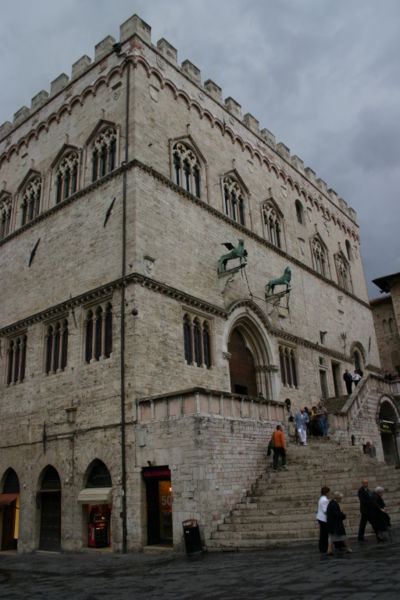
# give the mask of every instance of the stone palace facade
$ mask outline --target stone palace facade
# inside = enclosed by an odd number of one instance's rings
[[[96,45],[93,61],[85,55],[72,66],[71,78],[63,73],[51,83],[50,93],[42,91],[0,128],[0,263],[2,284],[0,298],[0,535],[2,548],[72,550],[103,546],[118,551],[138,550],[151,543],[183,548],[182,520],[197,519],[205,541],[265,467],[265,447],[272,429],[298,407],[344,396],[343,369],[359,367],[365,374],[357,392],[331,415],[331,433],[339,444],[363,444],[368,438],[383,459],[378,416],[384,394],[378,351],[360,254],[360,235],[355,212],[265,128],[230,97],[223,101],[221,88],[209,79],[202,84],[200,70],[187,59],[179,66],[175,48],[163,38],[152,45],[150,27],[136,15],[121,25],[119,43],[109,36]],[[291,282],[266,296],[266,283],[282,276],[289,266]],[[241,246],[246,253],[221,265],[218,260]]]

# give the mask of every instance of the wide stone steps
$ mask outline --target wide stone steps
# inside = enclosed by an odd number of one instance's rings
[[[260,523],[267,524],[274,524],[278,517],[281,524],[288,522],[293,524],[299,517],[299,512],[298,508],[285,507],[283,512],[284,507],[280,507],[279,515],[269,510],[263,510],[258,507],[252,511],[233,511],[231,516],[225,518],[224,524],[238,524],[242,523],[259,525]],[[354,505],[347,505],[342,503],[342,509],[348,518],[353,517],[359,518],[359,512],[358,507],[355,511]],[[315,506],[314,512],[303,512],[301,518],[304,523],[313,524],[316,518],[317,507]],[[399,498],[395,504],[389,507],[392,520],[398,518],[400,521],[400,515]],[[222,527],[225,525],[219,525],[218,528]]]
[[[360,514],[357,493],[362,477],[368,477],[371,491],[379,484],[385,489],[384,499],[389,511],[393,525],[400,525],[400,473],[393,468],[360,453],[357,448],[341,448],[324,440],[319,443],[314,441],[310,446],[289,448],[288,455],[292,459],[286,470],[280,470],[276,473],[272,472],[268,458],[267,469],[213,533],[206,547],[212,551],[226,551],[267,547],[314,540],[319,537],[319,527],[316,521],[317,503],[322,485],[328,485],[332,492],[338,490],[344,494],[341,507],[346,516],[345,527],[349,535],[357,535]],[[373,532],[368,524],[367,533]]]

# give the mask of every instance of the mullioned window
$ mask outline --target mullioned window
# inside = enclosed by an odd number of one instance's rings
[[[183,322],[184,354],[186,364],[202,367],[210,368],[212,363],[211,350],[211,342],[210,325],[208,321],[197,316],[195,317],[187,313],[184,315]]]
[[[108,358],[111,356],[112,348],[112,307],[111,302],[88,310],[86,314],[85,325],[85,362],[88,363],[93,359],[97,361],[101,358]]]

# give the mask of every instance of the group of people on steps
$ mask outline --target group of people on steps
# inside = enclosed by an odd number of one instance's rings
[[[344,547],[347,554],[352,552],[348,540],[344,523],[346,516],[341,509],[342,493],[337,490],[329,500],[330,488],[324,485],[321,490],[316,518],[320,528],[319,545],[319,551],[328,555],[333,555],[336,547]],[[358,542],[364,542],[366,525],[370,522],[378,543],[385,541],[384,533],[390,526],[390,518],[383,499],[384,488],[378,485],[372,493],[368,486],[368,479],[364,478],[358,491],[358,496],[360,504],[360,520],[358,534]],[[273,473],[278,471],[279,457],[281,461],[281,468],[286,470],[286,441],[281,425],[277,425],[269,441],[267,456],[273,451]],[[303,408],[299,413],[303,414]]]

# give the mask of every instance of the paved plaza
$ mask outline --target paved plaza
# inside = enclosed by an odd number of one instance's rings
[[[400,531],[390,541],[378,545],[372,536],[362,545],[352,540],[353,554],[338,553],[334,557],[320,556],[315,545],[301,545],[294,547],[237,553],[206,553],[190,557],[167,552],[123,555],[99,552],[76,554],[37,553],[23,555],[0,553],[0,597],[9,600],[35,599],[68,600],[100,600],[108,596],[114,600],[150,600],[154,599],[173,600],[261,600],[269,599],[292,600],[303,598],[309,600],[376,600],[397,600],[400,596]]]

